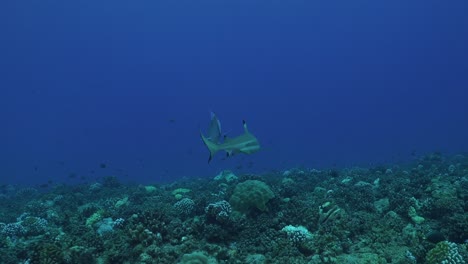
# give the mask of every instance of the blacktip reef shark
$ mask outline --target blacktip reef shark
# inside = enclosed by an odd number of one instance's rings
[[[208,162],[210,162],[215,154],[219,151],[223,150],[226,151],[228,157],[234,155],[238,153],[251,154],[258,151],[260,149],[260,145],[256,137],[248,131],[247,125],[244,119],[243,121],[244,133],[241,135],[232,138],[225,136],[221,143],[221,125],[216,115],[212,111],[210,125],[208,131],[208,135],[206,138],[201,131],[200,133],[201,137],[204,143],[208,149],[210,153],[209,157]]]

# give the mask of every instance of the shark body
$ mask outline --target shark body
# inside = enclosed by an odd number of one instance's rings
[[[212,112],[210,125],[208,133],[208,137],[206,137],[200,132],[202,140],[207,147],[210,152],[208,162],[210,162],[215,154],[219,151],[223,150],[226,151],[228,157],[234,155],[238,153],[251,154],[260,150],[260,145],[256,137],[248,131],[247,124],[243,119],[244,134],[232,138],[225,136],[223,141],[220,140],[221,136],[221,130],[220,123],[215,114]]]

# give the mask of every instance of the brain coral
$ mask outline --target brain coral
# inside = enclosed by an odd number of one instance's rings
[[[270,188],[264,182],[256,180],[248,180],[237,185],[231,197],[229,202],[233,207],[236,210],[243,213],[249,212],[251,209],[256,208],[262,211],[267,211],[266,203],[275,196],[274,195]]]

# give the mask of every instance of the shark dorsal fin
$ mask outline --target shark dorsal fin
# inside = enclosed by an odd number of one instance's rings
[[[247,125],[245,120],[243,120],[243,124],[244,130],[245,133],[249,133],[248,130]]]

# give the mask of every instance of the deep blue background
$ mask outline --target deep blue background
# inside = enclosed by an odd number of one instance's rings
[[[448,153],[468,151],[468,26],[467,5],[465,0],[439,1],[327,1],[323,0],[301,1],[204,0],[24,1],[5,0],[0,2],[0,183],[38,184],[51,179],[57,182],[80,182],[79,178],[69,178],[70,173],[92,178],[112,175],[139,182],[165,182],[182,177],[213,176],[221,169],[231,169],[241,172],[261,172],[298,166],[317,168],[409,160],[412,153],[421,154],[438,150]],[[211,164],[207,164],[208,153],[199,137],[199,129],[207,129],[210,110],[216,111],[226,131],[233,136],[242,132],[241,120],[246,118],[250,129],[262,143],[263,151],[250,156],[238,156],[223,161],[221,153]],[[107,163],[107,168],[100,168],[100,163]]]

